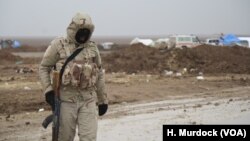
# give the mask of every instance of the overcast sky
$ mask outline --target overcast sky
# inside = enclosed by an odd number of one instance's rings
[[[66,34],[66,28],[70,22],[75,13],[79,11],[84,11],[90,14],[96,27],[95,30],[94,35],[101,36],[154,35],[181,34],[217,34],[221,33],[250,34],[250,0],[0,0],[0,36],[58,36]]]

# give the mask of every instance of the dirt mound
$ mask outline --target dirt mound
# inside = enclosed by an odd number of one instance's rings
[[[109,72],[123,72],[134,73],[144,71],[148,72],[157,71],[161,71],[162,67],[162,61],[160,60],[165,60],[166,56],[168,59],[168,54],[162,53],[164,52],[159,52],[159,50],[151,48],[149,48],[139,44],[134,46],[124,48],[116,51],[103,57],[103,61],[105,65],[105,69]]]
[[[21,57],[13,55],[12,53],[11,55],[11,52],[4,50],[0,50],[0,64],[12,63],[17,61],[21,60]]]
[[[174,49],[169,51],[165,50],[158,50],[153,48],[149,48],[142,45],[137,45],[128,47],[103,56],[103,60],[105,69],[109,72],[120,72],[135,73],[139,72],[156,73],[160,73],[167,70],[179,71],[186,67],[188,70],[192,70],[200,71],[208,73],[250,73],[250,49],[236,46],[232,47],[212,46],[206,45],[202,45],[195,48],[189,49],[190,48],[182,49]]]
[[[196,68],[200,70],[201,71],[211,73],[250,73],[250,49],[242,47],[236,46],[232,47],[228,47],[202,45],[192,49],[178,50],[177,49],[176,56],[176,62],[174,62],[180,66],[176,66],[178,67],[185,67],[185,66],[190,69],[191,68]]]

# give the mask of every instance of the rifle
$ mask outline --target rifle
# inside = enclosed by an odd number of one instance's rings
[[[58,141],[59,125],[60,108],[61,101],[60,100],[60,75],[58,71],[53,71],[52,75],[53,77],[52,81],[53,83],[53,88],[55,92],[55,109],[52,114],[45,118],[45,119],[42,124],[42,126],[46,129],[51,122],[53,122],[52,129],[52,141]]]
[[[60,108],[61,103],[60,98],[60,88],[62,77],[63,74],[65,69],[66,65],[78,55],[83,49],[83,47],[79,48],[77,48],[67,59],[63,65],[60,71],[53,71],[53,88],[55,92],[55,109],[52,114],[45,118],[45,119],[42,124],[42,126],[46,129],[51,122],[53,122],[52,129],[52,141],[58,141],[59,126]]]

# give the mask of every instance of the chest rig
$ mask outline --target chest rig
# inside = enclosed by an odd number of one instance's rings
[[[65,66],[64,72],[62,75],[62,85],[65,86],[71,86],[76,88],[85,89],[95,87],[95,85],[97,81],[98,71],[99,71],[96,62],[96,54],[95,49],[87,44],[83,45],[83,48],[79,54],[71,61]],[[65,44],[60,48],[59,53],[60,58],[58,62],[56,64],[56,70],[60,71],[67,58],[76,50],[76,48],[74,44]]]

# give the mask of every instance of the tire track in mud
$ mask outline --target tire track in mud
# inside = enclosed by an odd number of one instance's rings
[[[111,106],[109,111],[105,118],[117,118],[122,116],[133,115],[149,113],[153,113],[158,111],[167,110],[187,109],[192,108],[198,108],[207,105],[213,104],[217,106],[222,103],[227,103],[231,102],[240,101],[250,100],[250,96],[249,91],[250,91],[250,87],[238,87],[236,88],[231,88],[220,90],[216,90],[205,92],[184,96],[171,96],[169,100],[160,101],[148,103],[134,104],[122,104]]]

